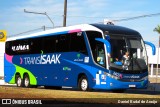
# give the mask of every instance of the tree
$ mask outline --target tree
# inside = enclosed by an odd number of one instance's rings
[[[156,32],[159,34],[160,34],[160,25],[159,25],[153,30]]]
[[[160,25],[158,25],[153,31],[158,32],[156,33],[160,34]],[[158,54],[159,56],[159,52],[160,42],[160,37],[159,35],[158,47]]]
[[[160,25],[158,25],[153,31],[158,32],[156,33],[160,34]],[[159,35],[158,48],[158,54],[159,56],[159,52],[160,42],[160,35]]]

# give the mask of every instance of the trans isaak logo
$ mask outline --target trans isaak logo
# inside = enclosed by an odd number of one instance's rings
[[[20,57],[20,64],[30,65],[33,64],[60,64],[60,59],[59,61],[61,54],[53,54],[51,55],[43,54],[43,51],[41,51],[41,55],[40,56],[32,57],[23,57],[25,58]]]

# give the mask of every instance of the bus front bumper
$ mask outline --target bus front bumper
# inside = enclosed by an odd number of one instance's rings
[[[110,90],[114,90],[118,89],[116,90],[121,89],[146,89],[148,86],[148,82],[149,82],[147,77],[146,79],[139,81],[135,81],[137,82],[133,81],[134,82],[129,81],[124,81],[118,80],[108,77],[106,80],[106,84],[99,84],[95,85],[94,89],[98,89],[96,88],[101,89]]]

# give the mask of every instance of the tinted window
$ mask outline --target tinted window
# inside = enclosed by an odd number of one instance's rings
[[[85,36],[81,33],[83,32],[77,32],[79,33],[74,33],[70,34],[70,41],[71,39],[70,47],[70,51],[77,52],[79,52],[87,55],[88,54],[87,51],[86,45],[84,37]]]
[[[104,66],[105,66],[105,57],[104,48],[104,44],[95,40],[95,38],[102,38],[102,34],[100,32],[92,31],[87,31],[86,33],[89,41],[92,52],[93,57],[95,61],[96,62],[101,65]],[[101,62],[102,61],[104,62]]]
[[[27,39],[19,40],[14,41],[6,42],[6,49],[5,49],[7,54],[13,55],[30,54],[41,54],[42,52],[45,53],[62,52],[79,52],[88,55],[85,41],[84,37],[81,31],[77,33],[65,34],[61,35],[44,37],[32,38]],[[27,49],[17,50],[17,46],[23,46],[25,45]]]
[[[43,40],[43,52],[46,53],[52,53],[56,51],[56,36],[52,36],[48,37],[44,37]]]
[[[69,35],[59,35],[58,37],[57,35],[56,46],[56,52],[68,52],[69,50],[69,46],[70,40]]]
[[[99,43],[97,40],[95,49],[94,52],[95,50],[94,58],[96,62],[100,65],[105,67],[105,53],[104,44],[100,42]]]
[[[40,54],[43,49],[42,48],[42,38],[35,38],[31,39],[28,39],[30,46],[30,54]]]
[[[10,41],[6,42],[6,49],[5,50],[7,54],[11,55],[24,54],[28,54],[30,50],[30,46],[29,45],[28,40],[17,40],[15,41]]]
[[[5,49],[7,54],[11,55],[15,55],[30,54],[37,54],[41,53],[42,47],[42,38],[31,38],[33,39],[28,39],[18,40],[10,41],[6,42],[6,49]]]
[[[141,48],[142,50],[141,40],[137,38],[131,38],[133,39],[128,39],[130,43],[130,47],[133,48]]]
[[[12,44],[12,42],[8,41],[5,43],[5,53],[9,55],[12,55],[11,49],[10,48]]]

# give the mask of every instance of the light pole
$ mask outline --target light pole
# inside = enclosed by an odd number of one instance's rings
[[[53,29],[54,27],[54,23],[53,22],[46,12],[42,13],[38,12],[34,12],[28,11],[25,9],[24,10],[25,13],[30,13],[37,14],[46,15],[47,17],[53,25]]]
[[[66,27],[66,23],[67,13],[67,0],[64,0],[64,9],[63,22],[63,27]]]

